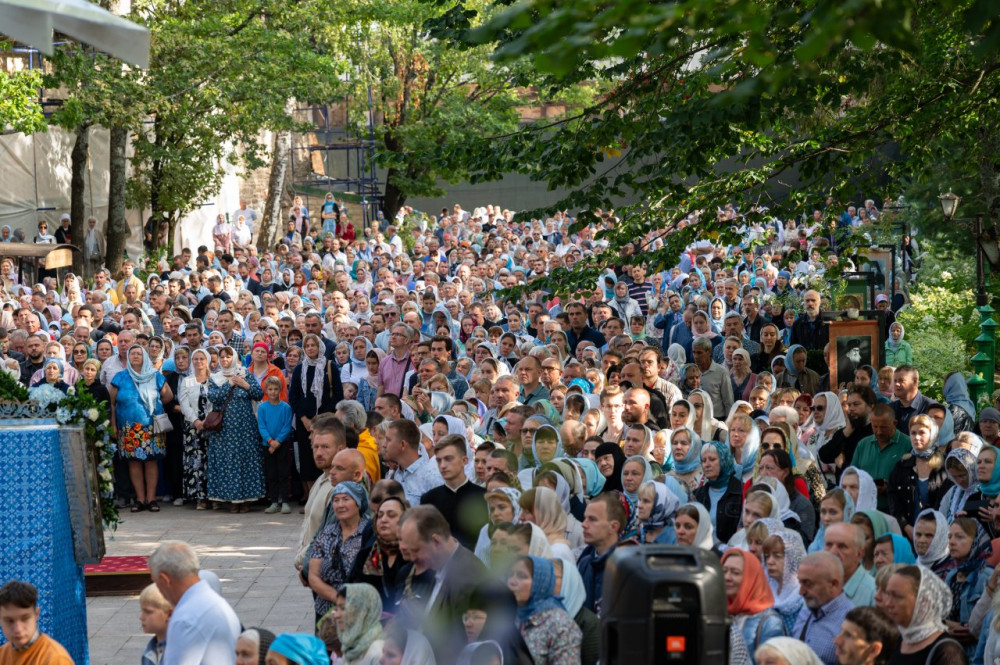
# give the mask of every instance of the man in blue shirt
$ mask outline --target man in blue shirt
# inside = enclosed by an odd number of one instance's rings
[[[829,552],[816,552],[803,559],[797,573],[804,605],[800,612],[791,636],[806,643],[826,665],[837,665],[834,637],[839,634],[844,619],[853,606],[843,592],[844,570],[840,560]]]

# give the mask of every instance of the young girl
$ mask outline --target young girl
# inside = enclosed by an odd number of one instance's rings
[[[281,382],[277,377],[272,376],[265,381],[264,388],[267,400],[259,405],[257,413],[259,429],[263,444],[269,449],[265,459],[265,469],[267,485],[267,495],[271,503],[264,513],[273,514],[280,510],[282,514],[290,514],[291,510],[288,501],[290,453],[287,444],[292,439],[293,425],[293,413],[289,404],[280,400],[282,387]]]

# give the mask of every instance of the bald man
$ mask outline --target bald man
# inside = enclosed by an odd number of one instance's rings
[[[366,466],[364,454],[355,449],[343,449],[334,456],[330,472],[331,485],[335,486],[341,482],[351,481],[367,485],[365,470]]]
[[[631,388],[625,392],[624,401],[623,420],[626,425],[644,425],[655,432],[663,428],[654,419],[652,413],[652,404],[650,392],[643,388]]]
[[[804,642],[812,648],[825,665],[837,665],[834,637],[839,634],[842,624],[853,605],[843,592],[844,571],[842,562],[832,553],[825,551],[811,554],[803,559],[797,572],[800,588],[800,594],[804,600],[804,605],[799,614],[791,636]]]
[[[587,436],[587,429],[585,425],[578,421],[568,421],[561,426],[560,432],[563,448],[567,456],[574,458],[578,456],[583,447]]]

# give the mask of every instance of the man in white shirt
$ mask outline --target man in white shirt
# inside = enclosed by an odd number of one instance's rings
[[[421,433],[416,424],[409,420],[399,419],[392,422],[386,434],[386,459],[399,467],[393,478],[402,485],[407,499],[413,507],[419,505],[424,494],[445,483],[434,462],[419,453]]]
[[[246,224],[252,232],[260,215],[253,209],[249,208],[246,200],[240,199],[240,208],[235,211],[230,218],[234,224],[241,214],[244,218]]]
[[[240,632],[240,622],[231,606],[204,581],[199,578],[199,562],[196,554],[191,546],[181,541],[164,541],[150,557],[149,564],[153,580],[167,601],[174,605],[167,631],[167,645],[163,655],[162,665],[235,665],[235,645]]]

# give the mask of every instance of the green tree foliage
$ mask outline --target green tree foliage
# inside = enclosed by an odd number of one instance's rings
[[[530,105],[524,90],[534,83],[525,60],[517,57],[501,65],[489,62],[492,46],[466,45],[459,48],[428,33],[427,23],[439,21],[446,15],[441,8],[423,0],[348,0],[337,5],[339,15],[322,37],[328,48],[342,54],[351,65],[340,92],[349,98],[352,129],[360,138],[369,138],[368,100],[370,90],[376,119],[373,130],[380,165],[387,169],[383,208],[387,217],[392,217],[410,196],[440,196],[439,178],[454,182],[467,178],[473,170],[457,162],[440,168],[429,157],[438,150],[461,152],[470,140],[516,131],[520,118],[517,107]],[[477,11],[486,12],[488,7],[480,0],[473,0]]]
[[[65,48],[57,57],[53,81],[69,85],[73,95],[56,120],[70,127],[83,122],[128,127],[132,133],[132,176],[127,183],[129,206],[149,211],[155,219],[169,218],[171,226],[219,190],[226,163],[253,169],[266,164],[266,146],[260,141],[262,130],[289,128],[295,123],[285,110],[287,99],[326,100],[342,68],[340,58],[318,48],[311,37],[324,22],[331,3],[312,0],[289,2],[277,0],[135,0],[130,18],[149,27],[152,36],[150,69],[143,71],[128,69],[111,59],[76,48]]]
[[[38,99],[38,92],[42,82],[40,73],[36,70],[24,70],[11,73],[0,70],[0,133],[20,133],[30,134],[45,130],[47,126]]]
[[[604,83],[610,91],[591,105],[556,122],[541,121],[509,135],[487,137],[435,155],[446,168],[467,169],[473,180],[492,180],[516,170],[572,192],[553,209],[591,210],[624,200],[632,203],[617,210],[622,222],[601,232],[614,256],[632,244],[656,266],[674,265],[678,251],[697,236],[725,243],[739,240],[733,229],[714,223],[714,210],[734,202],[744,210],[763,203],[782,218],[821,206],[828,197],[847,202],[861,193],[897,193],[908,183],[941,178],[942,149],[972,177],[995,226],[1000,216],[1000,126],[994,121],[1000,90],[998,5],[980,0],[681,0],[675,1],[497,0],[484,22],[474,6],[458,3],[433,25],[436,33],[461,45],[499,43],[492,54],[498,65],[529,57],[551,95],[586,81]],[[564,293],[592,286],[599,257],[569,273],[557,272],[554,281]],[[700,209],[704,223],[686,227],[679,221]],[[663,248],[649,253],[655,235],[662,235]]]

